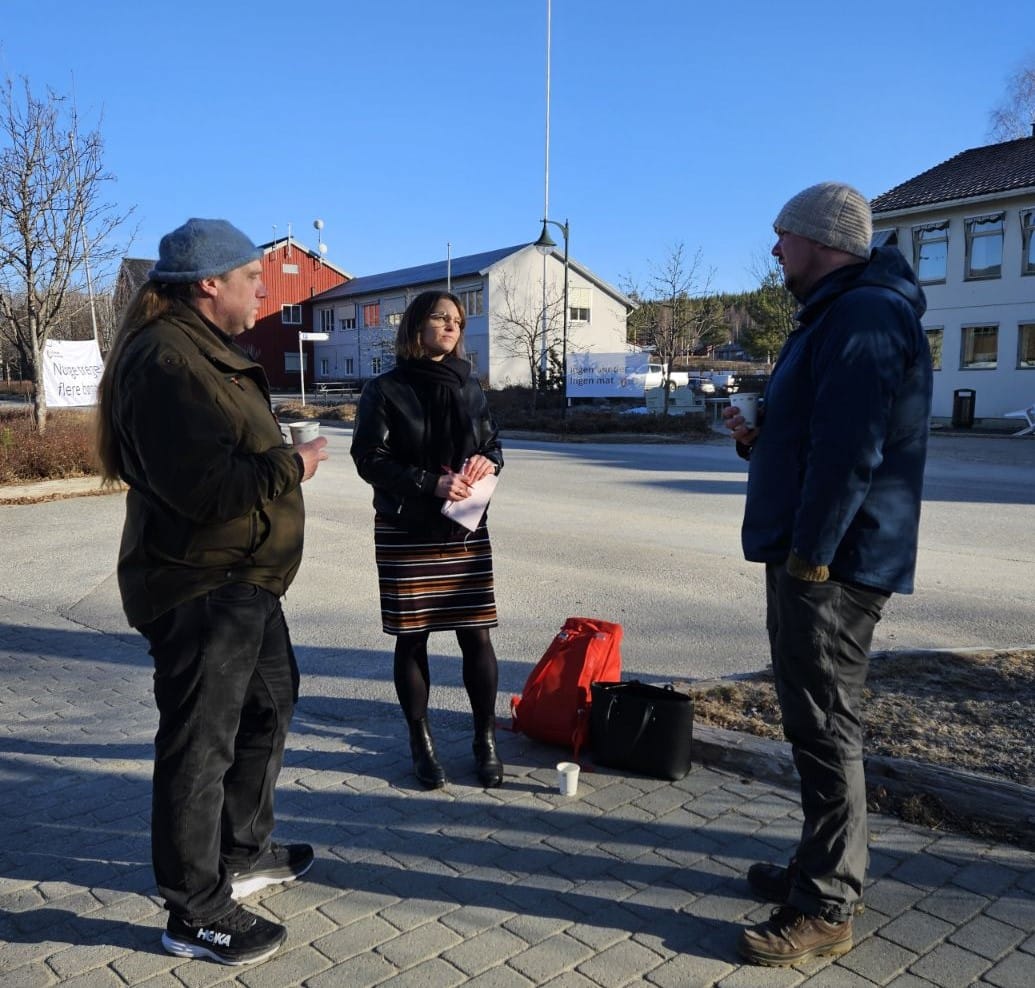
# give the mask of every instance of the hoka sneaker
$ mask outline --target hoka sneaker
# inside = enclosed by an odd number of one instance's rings
[[[191,924],[171,915],[161,941],[165,950],[175,956],[191,958],[208,958],[224,965],[237,966],[265,960],[277,951],[286,938],[287,932],[284,926],[264,919],[237,905],[228,913],[212,923]]]
[[[231,869],[232,897],[236,899],[244,898],[265,887],[294,880],[305,874],[314,862],[314,850],[309,844],[293,844],[283,845],[271,843],[250,868],[237,871]]]
[[[788,966],[816,957],[842,955],[853,948],[852,921],[831,922],[817,916],[810,916],[790,906],[784,906],[774,909],[768,922],[743,930],[738,945],[740,955],[751,964],[771,966]]]

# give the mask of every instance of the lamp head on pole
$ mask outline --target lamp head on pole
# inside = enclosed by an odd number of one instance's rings
[[[541,254],[546,255],[550,253],[557,245],[548,232],[547,220],[544,220],[541,235],[534,245]]]

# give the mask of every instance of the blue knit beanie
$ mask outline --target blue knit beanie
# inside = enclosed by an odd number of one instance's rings
[[[148,274],[148,280],[175,283],[191,283],[226,273],[262,257],[262,251],[255,246],[246,235],[225,220],[191,218],[182,226],[161,238],[159,249],[159,260]]]

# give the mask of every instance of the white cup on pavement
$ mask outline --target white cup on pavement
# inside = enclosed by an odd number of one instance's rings
[[[757,428],[757,414],[759,395],[755,393],[744,393],[736,392],[729,396],[730,405],[737,410],[744,419],[746,428]]]
[[[563,796],[573,796],[577,793],[580,768],[578,764],[571,762],[562,762],[557,764],[558,782],[558,791]]]
[[[316,439],[319,435],[320,427],[320,422],[310,420],[308,421],[295,422],[289,424],[291,439],[293,445],[299,445]]]

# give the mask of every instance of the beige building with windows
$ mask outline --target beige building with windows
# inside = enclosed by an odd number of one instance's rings
[[[564,340],[563,300],[564,258],[558,250],[543,256],[531,243],[354,279],[312,298],[314,328],[329,335],[328,341],[315,343],[315,382],[362,382],[393,367],[395,338],[400,317],[411,299],[425,290],[449,290],[460,298],[466,313],[465,348],[477,376],[491,388],[530,384],[533,366],[559,368]],[[636,303],[578,263],[569,259],[567,354],[626,350],[626,320]]]
[[[967,150],[873,199],[874,244],[896,244],[911,263],[926,294],[928,307],[922,322],[930,343],[935,365],[933,419],[951,419],[956,391],[973,391],[974,415],[979,420],[1004,419],[1005,415],[1035,403],[1035,136]]]

